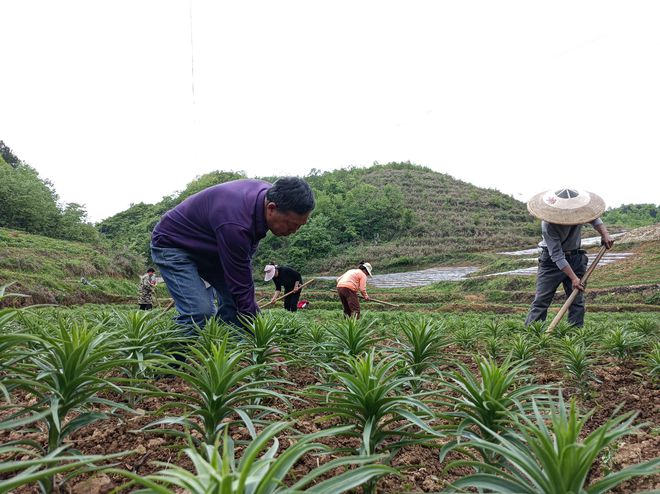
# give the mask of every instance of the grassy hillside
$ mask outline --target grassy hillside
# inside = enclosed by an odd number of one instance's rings
[[[514,248],[527,246],[536,242],[540,227],[537,221],[527,213],[525,204],[493,189],[484,189],[423,167],[403,163],[376,165],[369,168],[330,172],[317,177],[308,177],[315,189],[325,193],[334,179],[342,179],[354,186],[359,183],[365,183],[381,189],[389,185],[399,188],[405,200],[405,207],[411,211],[409,222],[403,230],[392,238],[360,238],[316,265],[319,270],[335,271],[363,258],[368,259],[382,271],[390,271],[413,267],[423,267],[439,263],[450,264],[461,261],[468,257],[467,253],[489,251],[501,248]]]
[[[15,283],[11,288],[12,292],[28,294],[33,297],[25,303],[54,303],[121,302],[134,299],[136,295],[137,276],[144,268],[143,259],[126,249],[118,250],[77,242],[62,240],[0,228],[0,285]],[[83,277],[93,283],[96,287],[85,285],[80,281]]]
[[[0,285],[15,282],[10,291],[32,295],[31,300],[15,299],[15,303],[48,303],[69,304],[92,303],[135,303],[137,276],[144,268],[142,260],[126,250],[100,249],[88,244],[53,239],[0,228]],[[467,280],[456,282],[443,282],[420,288],[380,289],[370,288],[369,293],[375,298],[398,304],[402,310],[437,311],[476,311],[517,314],[526,312],[533,297],[535,278],[530,276],[482,277],[482,274],[521,267],[518,262],[490,252],[478,252],[464,258],[470,265],[478,266],[482,269]],[[655,226],[649,236],[649,228],[636,230],[643,234],[635,236],[631,231],[629,242],[616,242],[615,251],[635,253],[630,258],[599,268],[589,282],[588,306],[590,311],[660,311],[660,227]],[[318,281],[305,290],[304,298],[310,300],[314,309],[340,309],[332,281]],[[272,283],[257,282],[257,298],[270,297],[273,290]],[[395,309],[377,304],[368,304],[368,310],[386,311]],[[162,299],[168,297],[165,285],[158,285],[158,296]],[[89,280],[97,287],[81,284],[81,276]],[[561,304],[561,296],[557,296],[556,305]]]

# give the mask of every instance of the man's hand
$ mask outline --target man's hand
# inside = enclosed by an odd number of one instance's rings
[[[601,234],[601,245],[605,245],[607,249],[611,248],[614,242],[614,240],[603,223],[599,225],[594,228]]]
[[[582,284],[580,279],[576,277],[572,279],[572,286],[573,290],[578,290],[583,291],[585,290],[585,286]]]
[[[574,272],[570,265],[568,265],[561,269],[571,280],[573,290],[577,290],[584,291],[585,287],[581,282],[579,277]]]
[[[601,236],[601,245],[605,245],[608,250],[613,246],[614,240],[612,236],[608,233],[605,233],[605,234]]]

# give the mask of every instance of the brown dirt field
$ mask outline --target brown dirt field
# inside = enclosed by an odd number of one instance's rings
[[[555,363],[539,358],[533,368],[537,383],[563,385],[566,400],[574,394],[585,408],[595,407],[596,411],[587,425],[587,433],[598,427],[622,404],[625,410],[638,410],[638,423],[647,423],[639,433],[625,437],[607,459],[599,461],[591,471],[590,478],[595,480],[606,470],[618,470],[630,464],[645,461],[657,457],[660,452],[660,437],[657,432],[660,422],[660,389],[657,384],[645,380],[635,369],[633,363],[622,363],[612,359],[603,360],[596,368],[596,376],[602,383],[593,383],[592,391],[586,399],[565,381],[560,368]],[[153,433],[139,432],[140,428],[157,419],[152,415],[164,402],[156,398],[146,398],[138,404],[138,414],[118,413],[116,417],[82,428],[69,439],[71,446],[86,454],[99,454],[126,451],[133,452],[120,459],[117,466],[145,476],[160,469],[153,462],[158,461],[177,464],[188,469],[192,468],[190,461],[180,452],[185,443],[180,439]],[[401,470],[401,476],[390,475],[379,480],[379,493],[424,492],[436,492],[448,486],[451,481],[469,472],[464,469],[444,473],[446,462],[459,458],[454,452],[441,464],[438,455],[441,440],[425,446],[418,445],[407,447],[398,452],[392,464]],[[81,494],[103,494],[122,484],[124,480],[116,475],[100,473],[92,476],[80,476],[64,486],[62,492]],[[318,382],[318,376],[309,368],[287,367],[286,379],[291,381],[290,390],[300,389]],[[660,476],[632,480],[612,492],[625,493],[660,488]],[[318,421],[320,417],[307,416],[295,422],[296,429],[305,434],[338,424],[338,420]],[[6,431],[0,434],[0,443],[26,437],[45,443],[46,437],[43,432],[24,433]],[[294,469],[295,475],[302,475],[328,459],[307,455]],[[186,386],[177,378],[166,378],[155,382],[159,388],[186,393]],[[358,444],[355,438],[331,437],[321,441],[333,447],[354,447]],[[235,439],[250,439],[245,428],[237,428],[231,431]],[[474,369],[471,359],[456,349],[451,353]],[[37,494],[36,485],[17,489],[16,494]],[[18,402],[29,400],[29,396],[17,395],[13,399]],[[287,438],[282,437],[283,445],[287,445]],[[109,396],[112,400],[122,398],[118,396]],[[297,408],[307,406],[300,403]]]

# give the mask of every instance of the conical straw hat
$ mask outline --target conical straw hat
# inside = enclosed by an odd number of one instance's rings
[[[605,204],[602,198],[596,194],[584,190],[568,189],[560,189],[543,192],[535,195],[527,202],[527,210],[534,216],[550,223],[565,225],[576,225],[591,222],[600,216],[605,210]]]

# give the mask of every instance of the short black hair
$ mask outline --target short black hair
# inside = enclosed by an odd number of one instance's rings
[[[148,268],[147,271],[147,273],[155,273],[155,269],[153,268]]]
[[[273,202],[282,213],[293,212],[297,214],[306,214],[313,210],[315,206],[315,201],[313,193],[308,183],[299,177],[282,177],[275,181],[272,187],[267,191],[266,198],[268,202]]]

